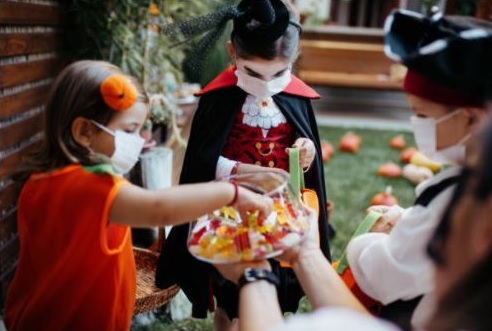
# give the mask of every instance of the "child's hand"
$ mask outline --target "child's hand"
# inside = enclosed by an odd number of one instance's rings
[[[269,196],[260,195],[238,185],[238,194],[236,203],[234,205],[241,215],[245,216],[247,212],[259,211],[260,215],[265,218],[273,211],[273,201]]]
[[[391,206],[376,205],[368,208],[367,212],[373,211],[375,212],[382,213],[382,215],[376,222],[371,229],[371,232],[389,233],[398,220],[400,219],[403,213],[404,209],[397,205]]]
[[[316,154],[316,149],[314,144],[310,139],[306,138],[298,138],[295,142],[292,147],[297,148],[299,148],[299,158],[300,166],[304,169],[306,169],[310,167],[315,158]]]

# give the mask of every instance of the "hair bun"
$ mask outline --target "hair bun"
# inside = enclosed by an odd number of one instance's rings
[[[234,18],[233,34],[237,35],[244,41],[251,43],[273,43],[285,33],[289,25],[290,19],[290,13],[288,9],[281,0],[242,0],[237,6],[238,12],[241,14]]]
[[[131,81],[125,75],[119,74],[113,74],[109,76],[101,83],[100,90],[102,97],[107,106],[116,111],[123,111],[128,109],[136,103],[138,95],[138,91]]]
[[[259,1],[258,0],[251,3],[251,18],[257,20],[263,24],[268,25],[272,25],[275,21],[276,16],[275,11],[272,5],[269,0],[265,0]]]

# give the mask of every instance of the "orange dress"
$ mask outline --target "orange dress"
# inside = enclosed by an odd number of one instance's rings
[[[85,168],[79,165],[71,165],[47,174],[35,174],[27,181],[20,195],[18,206],[18,226],[21,249],[17,270],[8,291],[5,307],[5,323],[8,331],[25,330],[129,330],[135,301],[136,287],[136,275],[130,227],[110,224],[108,218],[111,206],[120,186],[127,182],[122,178],[100,171],[101,167]]]

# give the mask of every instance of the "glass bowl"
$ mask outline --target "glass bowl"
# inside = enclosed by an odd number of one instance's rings
[[[273,199],[274,205],[274,211],[265,218],[260,217],[258,212],[253,212],[242,215],[233,207],[225,206],[211,213],[200,218],[191,224],[188,238],[188,248],[191,254],[200,260],[212,263],[227,263],[260,260],[273,257],[280,254],[287,248],[297,245],[305,236],[308,230],[308,211],[301,201],[299,196],[294,193],[288,183],[289,176],[287,172],[273,171],[265,171],[234,175],[220,180],[235,181],[240,185],[260,194],[266,195]]]

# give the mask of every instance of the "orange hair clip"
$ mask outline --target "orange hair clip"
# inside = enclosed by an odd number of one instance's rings
[[[136,88],[129,79],[125,76],[121,74],[112,74],[105,79],[101,84],[100,88],[100,92],[105,103],[112,109],[116,111],[122,111],[126,110],[135,104],[138,98],[138,92]]]

